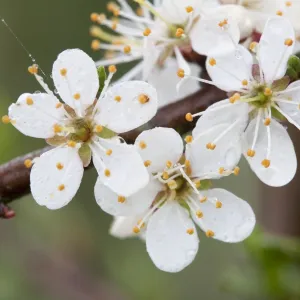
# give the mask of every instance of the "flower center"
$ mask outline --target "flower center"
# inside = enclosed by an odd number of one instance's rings
[[[269,106],[272,102],[272,98],[273,94],[272,89],[264,85],[259,85],[253,89],[253,93],[251,97],[245,99],[245,101],[254,106],[257,108],[265,108]]]
[[[77,142],[84,142],[82,143],[88,142],[91,138],[93,134],[93,125],[91,120],[82,118],[78,118],[80,119],[75,119],[70,125],[70,126],[73,130],[71,131],[74,131],[70,134],[69,139],[74,141]]]

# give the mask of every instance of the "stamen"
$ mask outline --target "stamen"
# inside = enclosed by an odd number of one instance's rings
[[[28,159],[27,158],[24,162],[25,167],[27,168],[31,168],[33,164],[32,160]]]
[[[285,4],[287,7],[291,7],[292,5],[292,1],[286,1]]]
[[[58,109],[62,107],[64,105],[61,103],[57,103],[55,107]]]
[[[210,238],[214,237],[215,235],[215,233],[211,230],[207,230],[206,232],[206,236]]]
[[[149,96],[145,95],[146,94],[142,94],[138,96],[138,100],[141,104],[145,104],[149,102],[150,100]]]
[[[112,149],[108,149],[106,152],[106,155],[109,156],[113,153]]]
[[[258,136],[259,129],[260,125],[260,121],[262,112],[262,109],[259,109],[258,112],[256,122],[254,134],[253,141],[251,149],[248,150],[247,154],[248,154],[249,157],[253,157],[255,155],[255,151],[254,151],[255,147]],[[254,152],[251,152],[252,151],[253,151]]]
[[[206,146],[206,148],[210,150],[214,150],[216,147],[216,145],[212,143],[208,143]]]
[[[243,81],[242,79],[242,84],[243,86],[247,86],[248,84],[248,80],[244,79]]]
[[[147,144],[143,141],[141,141],[139,142],[139,146],[141,149],[145,149],[147,146]]]
[[[75,148],[77,144],[76,143],[75,141],[68,141],[67,144],[69,147],[74,148]]]
[[[247,154],[247,156],[252,157],[256,156],[255,155],[255,151],[251,149],[248,149]]]
[[[145,168],[146,167],[149,167],[151,165],[151,161],[150,160],[146,160],[144,163]]]
[[[209,59],[209,63],[211,66],[215,66],[216,64],[216,59],[212,58]]]
[[[219,170],[219,174],[222,175],[224,173],[225,169],[224,167],[220,167]]]
[[[100,49],[100,42],[97,40],[93,40],[91,43],[91,49],[95,51]]]
[[[124,203],[126,199],[124,196],[118,196],[118,202],[120,203]]]
[[[184,34],[184,30],[181,28],[177,28],[175,35],[175,36],[179,38],[183,36]]]
[[[265,119],[264,124],[265,126],[269,126],[271,123],[271,117],[270,119],[269,117]]]
[[[185,118],[188,122],[192,122],[193,120],[193,115],[191,113],[187,113],[185,117]]]
[[[33,75],[37,74],[38,72],[38,65],[36,64],[31,65],[33,66],[28,67],[28,72]]]
[[[62,68],[60,71],[61,76],[66,76],[67,72],[67,69],[66,68]]]
[[[207,200],[208,199],[207,196],[205,196],[200,199],[200,203],[205,203]]]
[[[170,179],[169,178],[169,173],[167,172],[163,172],[162,176],[164,180]]]
[[[115,96],[114,100],[117,102],[120,102],[122,98],[120,97],[122,96]]]
[[[62,170],[64,167],[65,166],[61,163],[57,163],[56,166],[56,167],[58,170]]]
[[[104,174],[106,177],[110,177],[111,175],[111,173],[109,169],[105,169],[104,172]]]
[[[101,133],[103,130],[103,126],[99,125],[96,125],[94,129],[95,132],[97,133]]]
[[[117,69],[115,65],[110,65],[108,69],[109,71],[109,73],[116,73]]]
[[[177,72],[177,76],[181,78],[184,78],[185,76],[185,71],[183,69],[179,69]]]
[[[279,9],[276,13],[276,15],[281,16],[283,16],[283,12],[280,10]]]
[[[26,104],[30,106],[34,104],[32,103],[34,103],[32,98],[31,97],[27,97],[26,102]]]
[[[221,202],[217,200],[215,204],[216,208],[218,209],[222,208],[223,205],[222,202]]]
[[[61,126],[57,124],[56,123],[53,127],[54,134],[55,133],[61,133],[62,131],[62,126]]]
[[[235,93],[234,95],[229,98],[229,102],[233,104],[237,101],[240,100],[241,96],[239,93]]]
[[[271,96],[273,93],[271,89],[269,88],[265,88],[264,93],[265,96]]]
[[[169,168],[170,168],[174,165],[173,164],[171,161],[167,161],[166,163],[166,167]]]
[[[269,167],[271,162],[269,161],[271,160],[265,159],[260,163],[266,168],[268,168]]]
[[[149,36],[151,33],[151,29],[150,28],[146,28],[143,33],[144,36]]]
[[[187,234],[191,235],[194,234],[194,229],[193,228],[189,228],[186,230]]]
[[[240,172],[240,168],[239,167],[235,167],[233,171],[233,174],[236,176],[238,176]]]
[[[58,186],[58,190],[61,191],[63,191],[65,189],[65,185],[63,184],[62,184]]]
[[[8,124],[12,121],[11,120],[8,115],[4,115],[3,117],[2,115],[2,123],[4,124]]]
[[[186,8],[186,12],[189,13],[193,12],[194,10],[192,6],[187,6]]]
[[[167,183],[168,187],[172,190],[174,190],[178,188],[178,186],[175,180],[169,180]]]
[[[258,44],[257,42],[252,42],[249,47],[249,49],[253,52],[255,52],[256,49]]]
[[[127,46],[124,46],[124,50],[123,50],[125,54],[130,54],[131,50],[131,48],[128,44]]]
[[[294,41],[291,39],[289,38],[285,40],[285,45],[289,47],[293,45]]]
[[[73,97],[75,100],[79,100],[81,97],[80,93],[75,93],[73,96]]]
[[[191,143],[193,141],[193,137],[190,135],[186,136],[185,139],[186,143]]]

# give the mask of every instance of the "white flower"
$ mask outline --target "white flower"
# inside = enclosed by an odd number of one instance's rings
[[[167,0],[159,1],[154,5],[147,1],[137,0],[140,5],[139,16],[127,5],[127,1],[119,1],[120,7],[115,4],[110,4],[108,8],[122,20],[108,20],[105,15],[92,14],[92,20],[113,29],[118,35],[107,33],[103,29],[95,27],[91,30],[92,35],[103,41],[94,40],[91,48],[108,50],[109,57],[96,62],[100,65],[123,63],[142,60],[123,77],[120,81],[136,78],[146,80],[154,85],[158,90],[159,98],[165,100],[158,105],[163,106],[191,94],[199,89],[198,85],[191,81],[185,82],[184,89],[181,89],[180,94],[170,93],[171,90],[175,91],[174,86],[178,81],[172,72],[176,63],[175,69],[181,68],[185,70],[186,74],[197,75],[200,70],[199,66],[187,62],[181,53],[181,49],[188,49],[206,55],[213,50],[218,53],[224,53],[232,50],[232,42],[230,37],[234,35],[234,41],[238,44],[240,37],[239,31],[232,32],[231,26],[212,28],[211,24],[217,19],[220,23],[227,19],[227,23],[234,22],[233,18],[242,19],[243,31],[247,31],[246,36],[250,30],[243,27],[250,25],[246,22],[249,18],[241,12],[246,11],[242,7],[232,5],[219,7],[215,2],[195,0]],[[216,39],[211,38],[211,30],[218,32],[220,38]],[[171,74],[172,80],[164,80],[165,74]]]
[[[157,110],[157,97],[155,89],[147,83],[138,81],[123,83],[108,88],[109,83],[117,68],[110,66],[110,72],[103,89],[97,100],[99,85],[97,69],[92,59],[80,49],[62,51],[53,65],[52,75],[58,94],[65,103],[64,105],[49,89],[38,72],[38,67],[33,65],[30,69],[47,93],[22,94],[16,103],[9,106],[9,117],[13,125],[24,134],[33,137],[47,139],[48,143],[58,146],[35,159],[30,178],[32,194],[37,203],[51,209],[58,209],[69,203],[76,193],[81,183],[84,167],[88,166],[92,157],[102,183],[116,192],[129,196],[148,184],[149,178],[148,174],[139,155],[134,146],[127,145],[116,135],[136,128],[145,123],[153,117]]]
[[[186,152],[186,160],[182,157],[184,148],[181,137],[175,130],[167,128],[157,128],[141,133],[135,143],[149,171],[152,175],[152,179],[146,187],[130,197],[125,197],[116,194],[98,180],[95,187],[96,200],[103,210],[114,216],[123,216],[117,218],[111,229],[111,233],[115,236],[122,238],[131,236],[129,229],[133,222],[136,222],[133,228],[133,232],[145,234],[147,250],[154,263],[159,269],[169,272],[178,272],[190,264],[194,259],[198,250],[199,240],[196,231],[195,223],[210,237],[226,242],[232,243],[242,241],[251,234],[255,224],[255,216],[249,204],[223,189],[217,189],[201,190],[210,178],[216,179],[233,173],[237,174],[239,169],[234,166],[240,158],[239,150],[236,151],[235,146],[224,142],[224,150],[231,154],[223,161],[213,152],[200,151],[198,146],[205,145],[210,138],[216,136],[217,130],[213,129],[208,133],[204,133],[198,141],[187,145]],[[191,137],[187,137],[188,142]]]
[[[195,139],[205,131],[214,128],[219,128],[219,133],[216,138],[212,138],[207,147],[209,151],[219,148],[219,143],[225,142],[238,143],[242,140],[242,150],[252,169],[263,182],[272,186],[282,186],[286,184],[294,177],[297,167],[297,163],[293,144],[285,128],[277,120],[283,117],[300,129],[299,97],[300,89],[300,80],[289,84],[289,78],[284,76],[286,72],[288,60],[293,51],[293,46],[295,39],[293,27],[289,21],[281,17],[273,17],[268,20],[259,44],[252,43],[250,48],[257,52],[256,65],[251,52],[239,45],[233,53],[216,58],[208,56],[207,63],[207,70],[213,82],[205,81],[229,92],[237,92],[229,98],[209,107],[205,112],[194,115],[187,114],[187,119],[192,120],[193,117],[202,115],[193,133]]]

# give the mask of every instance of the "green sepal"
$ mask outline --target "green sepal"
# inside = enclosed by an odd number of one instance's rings
[[[288,76],[284,76],[284,77],[278,80],[276,80],[272,83],[271,90],[274,92],[278,92],[282,91],[286,89],[290,83],[290,77]]]
[[[298,80],[298,74],[292,67],[288,66],[286,73],[286,75],[290,77],[291,81],[295,81]]]
[[[106,79],[107,79],[105,68],[102,66],[101,66],[97,68],[98,77],[99,81],[99,89],[97,94],[97,98],[99,97],[104,87]]]
[[[118,135],[117,134],[111,130],[105,127],[103,127],[103,130],[99,133],[97,133],[98,136],[104,139],[109,139],[114,137]]]
[[[79,155],[84,167],[86,167],[90,164],[91,160],[92,154],[91,150],[88,144],[87,143],[83,143],[78,152]]]
[[[199,186],[198,190],[207,190],[212,188],[212,184],[211,180],[201,180],[200,183],[200,188]]]
[[[280,121],[286,121],[286,119],[278,110],[273,107],[271,107],[271,111],[272,117],[273,117],[279,120]]]
[[[47,144],[49,144],[51,146],[56,146],[54,147],[61,146],[63,143],[64,145],[67,141],[67,138],[63,136],[62,136],[54,135],[56,136],[46,139]]]
[[[290,57],[288,61],[288,67],[291,67],[298,75],[300,72],[300,61],[299,57],[298,57],[294,55],[290,56]]]

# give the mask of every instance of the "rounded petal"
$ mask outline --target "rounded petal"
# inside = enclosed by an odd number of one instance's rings
[[[216,58],[210,57],[207,58],[206,65],[207,70],[214,84],[221,89],[225,91],[233,91],[242,89],[244,87],[242,83],[243,80],[250,82],[251,74],[252,70],[253,58],[249,51],[243,46],[238,46],[235,51],[222,56]],[[211,59],[215,59],[215,64],[211,66]]]
[[[49,151],[43,154],[37,159],[32,168],[30,176],[30,184],[33,197],[39,205],[45,206],[49,209],[58,209],[68,204],[75,195],[80,185],[83,175],[84,169],[80,158],[78,154],[78,150],[73,148],[66,147],[64,148],[57,148]]]
[[[300,80],[299,80],[290,84],[287,89],[278,95],[278,98],[290,101],[290,103],[287,103],[277,102],[277,104],[281,109],[281,110],[285,113],[300,126],[300,112],[299,108],[300,102]],[[297,90],[289,92],[287,91],[293,89],[297,88],[299,89]]]
[[[193,261],[197,253],[199,241],[194,223],[190,218],[188,212],[175,201],[168,201],[159,209],[158,209],[150,219],[147,226],[146,237],[146,242],[147,250],[153,262],[160,270],[173,273],[181,271]],[[193,230],[194,234],[188,234],[187,231],[189,229]]]
[[[227,53],[233,52],[238,44],[240,39],[240,34],[238,24],[235,19],[230,16],[230,12],[215,11],[211,16],[204,17],[197,22],[193,27],[190,33],[190,37],[193,50],[203,55],[212,56],[218,56],[223,55]],[[219,26],[219,23],[226,19],[227,19],[227,28]]]
[[[280,17],[271,17],[267,22],[260,40],[258,51],[258,55],[260,66],[263,72],[266,83],[270,83],[274,80],[282,78],[285,75],[287,67],[287,62],[290,56],[293,52],[294,45],[290,46],[285,45],[286,39],[291,39],[295,44],[295,33],[292,25],[288,19]]]
[[[174,129],[158,127],[153,129],[142,132],[136,139],[135,144],[144,162],[148,161],[151,163],[147,170],[151,173],[162,172],[166,167],[167,161],[171,161],[173,165],[178,162],[182,155],[184,149],[183,142],[181,137]]]
[[[270,125],[271,137],[271,150],[269,159],[271,163],[269,168],[265,168],[261,163],[266,158],[267,148],[267,130],[262,121],[258,135],[257,142],[254,150],[256,153],[253,158],[248,157],[246,153],[252,144],[256,121],[255,119],[251,121],[245,133],[243,141],[243,148],[244,154],[250,165],[250,166],[259,178],[262,181],[266,184],[272,186],[277,187],[285,185],[293,179],[297,168],[297,161],[293,144],[285,128],[273,118]]]
[[[99,206],[107,213],[116,216],[131,216],[140,214],[146,211],[151,205],[158,193],[163,189],[163,185],[156,180],[151,180],[148,185],[134,194],[126,198],[113,192],[112,190],[103,184],[99,177],[94,189],[95,193],[96,200]]]
[[[204,232],[212,231],[214,234],[213,238],[224,242],[233,243],[240,242],[247,238],[253,231],[256,221],[254,213],[250,205],[245,201],[239,198],[233,194],[223,189],[213,189],[203,193],[209,198],[206,202],[201,204],[201,210],[203,214],[203,218],[197,218],[193,213],[193,218],[196,224],[198,224]],[[219,200],[222,204],[222,208],[216,208],[214,201]]]
[[[52,73],[54,83],[59,94],[63,101],[77,111],[85,112],[84,109],[91,105],[94,101],[99,88],[99,83],[96,65],[95,64],[91,57],[81,50],[77,49],[71,49],[61,52],[54,63]]]
[[[117,194],[126,197],[132,195],[147,185],[149,181],[149,175],[139,154],[135,146],[125,144],[121,144],[114,141],[99,139],[99,142],[91,144],[91,148],[93,153],[93,161],[99,175],[101,182]],[[110,150],[112,151],[111,155],[106,155],[106,150]]]
[[[140,81],[130,81],[126,82],[122,82],[115,85],[110,88],[102,99],[100,99],[98,105],[99,111],[95,117],[95,120],[102,125],[117,133],[121,133],[129,131],[138,127],[146,123],[153,118],[157,111],[158,102],[156,89],[146,82]],[[147,103],[140,103],[140,96],[145,96]],[[114,100],[118,95],[122,99],[119,101]]]
[[[9,117],[12,121],[12,124],[21,132],[25,135],[37,138],[49,138],[55,135],[53,128],[54,125],[60,123],[64,116],[64,111],[63,107],[56,108],[56,105],[60,103],[55,97],[47,94],[42,93],[32,94],[27,93],[21,95],[15,104],[12,104],[9,108]]]
[[[142,217],[142,216],[138,215],[140,216],[128,216],[124,217],[124,216],[115,217],[112,223],[109,231],[110,235],[120,239],[124,239],[137,236],[138,235],[132,231],[134,227]]]

